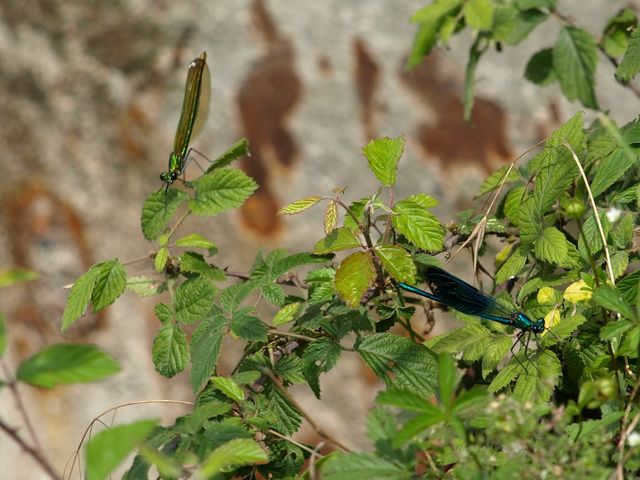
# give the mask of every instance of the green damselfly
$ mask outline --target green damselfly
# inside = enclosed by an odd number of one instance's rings
[[[160,175],[161,180],[166,183],[166,189],[183,173],[191,160],[189,146],[200,134],[208,118],[210,105],[211,82],[209,69],[206,62],[206,52],[203,52],[199,57],[193,60],[189,66],[181,114],[176,132],[172,151],[169,158],[168,170]]]

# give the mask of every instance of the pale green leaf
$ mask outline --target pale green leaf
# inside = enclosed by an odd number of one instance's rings
[[[152,353],[152,359],[156,370],[164,376],[169,378],[180,372],[185,368],[188,358],[188,348],[185,333],[181,330],[179,326],[170,323],[165,325],[157,332],[153,342]]]
[[[169,251],[167,247],[163,245],[156,253],[154,259],[154,268],[156,272],[163,272],[167,263],[169,256]]]
[[[277,326],[293,321],[301,306],[301,303],[291,303],[286,305],[277,312],[273,319],[273,325]]]
[[[556,228],[554,227],[548,227],[543,230],[541,237],[536,240],[534,251],[536,258],[543,261],[559,265],[563,264],[566,261],[568,253],[567,241],[565,235]]]
[[[436,217],[420,204],[410,200],[402,200],[396,204],[394,209],[396,214],[392,216],[392,221],[396,229],[415,245],[426,250],[437,252],[443,248],[444,234],[444,228]]]
[[[26,282],[35,280],[38,276],[38,273],[27,269],[21,268],[11,268],[9,269],[0,269],[0,288],[4,288],[18,283]]]
[[[305,210],[309,208],[319,202],[323,198],[316,195],[312,195],[295,201],[281,208],[279,211],[280,214],[286,214],[291,215],[296,214]]]
[[[572,27],[564,27],[561,31],[553,51],[553,58],[554,70],[559,80],[563,92],[570,101],[579,100],[584,106],[594,109],[598,109],[594,88],[595,80],[594,76],[598,60],[597,55],[597,46],[593,37],[583,29]]]
[[[101,264],[96,264],[74,282],[68,297],[66,306],[63,313],[61,330],[63,332],[69,328],[77,319],[85,313],[92,296],[94,286],[100,271]]]
[[[210,379],[213,385],[219,390],[226,396],[232,400],[236,402],[240,402],[244,400],[244,393],[242,389],[231,378],[215,376]]]
[[[409,253],[402,247],[395,245],[380,245],[375,248],[376,254],[381,261],[384,267],[397,281],[411,284],[415,284],[415,276],[417,273],[416,267]]]
[[[527,255],[524,252],[522,247],[517,247],[503,264],[497,272],[495,282],[499,284],[503,283],[515,276],[521,271],[525,264],[527,259]]]
[[[375,277],[375,270],[370,255],[363,252],[356,252],[343,260],[335,275],[335,284],[336,290],[341,299],[351,307],[356,308],[360,305],[361,300],[372,284]]]
[[[464,5],[463,10],[466,23],[469,27],[479,30],[488,30],[492,27],[494,11],[494,8],[492,0],[467,0]]]
[[[373,140],[366,145],[363,149],[363,153],[367,159],[370,168],[378,180],[384,185],[390,187],[394,185],[396,181],[398,163],[404,151],[405,141],[403,135],[395,138],[386,137]]]
[[[96,278],[91,298],[93,311],[94,313],[99,311],[111,304],[124,292],[126,285],[126,274],[122,265],[116,260],[101,263]]]
[[[316,243],[314,247],[314,254],[324,254],[338,251],[351,249],[360,246],[360,241],[354,232],[350,228],[344,227],[334,229],[329,235]]]
[[[204,237],[196,233],[185,236],[175,241],[176,246],[181,247],[188,247],[203,248],[209,250],[216,250],[216,245]]]
[[[133,276],[127,278],[126,284],[126,288],[142,297],[147,297],[154,296],[160,293],[160,290],[162,286],[162,282],[160,280],[144,276]]]
[[[336,228],[338,211],[336,202],[331,201],[327,205],[324,216],[324,221],[323,223],[325,234],[328,235]]]
[[[515,167],[511,168],[508,164],[495,171],[484,181],[479,190],[477,196],[480,196],[486,193],[493,191],[502,185],[506,185],[519,179],[520,175],[518,171]]]

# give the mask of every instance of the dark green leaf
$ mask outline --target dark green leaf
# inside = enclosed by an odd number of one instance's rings
[[[163,325],[169,322],[173,319],[173,313],[170,307],[163,303],[160,303],[155,306],[154,310],[156,315]]]
[[[207,263],[202,255],[195,252],[187,251],[189,252],[183,252],[180,256],[180,268],[182,272],[191,273],[197,273],[206,278],[213,281],[222,281],[226,279],[226,275],[223,270]]]
[[[101,264],[100,263],[93,266],[85,273],[75,281],[69,294],[62,318],[62,324],[61,328],[62,332],[68,329],[78,318],[84,314],[91,299],[94,286],[100,271]]]
[[[233,468],[242,466],[267,463],[268,459],[268,455],[256,441],[252,439],[234,439],[217,448],[203,461],[198,470],[194,473],[194,478],[203,479],[211,478],[220,473],[228,471]]]
[[[191,385],[194,392],[197,392],[204,382],[214,373],[221,347],[224,334],[224,328],[227,322],[223,315],[217,313],[203,319],[198,326],[192,336],[190,345],[192,366],[190,377]]]
[[[602,285],[595,289],[592,298],[594,302],[608,310],[619,313],[627,319],[634,320],[635,316],[631,307],[625,300],[618,290],[614,287],[609,285]]]
[[[180,372],[185,368],[188,358],[188,348],[185,334],[178,325],[170,324],[165,324],[157,333],[154,339],[152,350],[152,359],[156,370],[164,376],[169,378]]]
[[[116,260],[101,263],[96,278],[91,298],[94,313],[99,311],[111,304],[124,292],[126,285],[126,274],[122,265]]]
[[[453,358],[450,354],[445,352],[439,355],[438,364],[438,397],[441,403],[444,407],[446,411],[450,410],[454,392],[456,387],[456,373]]]
[[[475,74],[476,68],[481,56],[484,52],[484,49],[479,46],[485,41],[483,37],[479,36],[470,48],[469,55],[465,71],[465,75],[463,95],[464,115],[465,122],[470,122],[472,117],[472,113],[474,101],[474,90]]]
[[[615,76],[618,81],[623,84],[628,84],[640,70],[640,29],[636,27],[631,34],[628,41],[628,45],[622,61],[618,66],[615,72]]]
[[[249,309],[240,309],[234,316],[231,323],[231,331],[240,338],[252,341],[267,341],[267,326],[257,317],[251,314]]]
[[[119,372],[121,368],[117,361],[94,346],[90,345],[68,344],[56,344],[42,350],[20,364],[16,375],[18,380],[40,387],[49,388],[62,384],[85,383],[95,381]]]
[[[553,49],[547,48],[536,52],[530,59],[525,70],[525,78],[534,83],[540,85],[547,85],[552,83],[557,80],[557,78],[553,68]]]
[[[243,138],[237,142],[225,152],[216,158],[207,169],[205,173],[209,173],[217,169],[223,168],[231,164],[237,158],[250,155],[249,148],[249,144],[248,140]]]
[[[191,323],[201,319],[209,312],[214,301],[216,290],[214,286],[207,280],[199,278],[190,279],[181,284],[176,290],[175,297],[175,308],[176,318],[183,323]]]
[[[420,23],[419,27],[413,42],[412,49],[407,62],[409,68],[417,66],[422,60],[431,50],[435,44],[438,33],[446,18],[462,5],[463,0],[436,0],[435,2],[419,10],[411,17],[411,21]]]
[[[591,184],[592,195],[596,197],[605,191],[617,181],[624,177],[626,173],[637,161],[637,156],[631,156],[622,148],[617,148],[606,158],[602,162],[599,166],[595,176]]]
[[[434,395],[436,388],[437,365],[434,357],[429,349],[406,338],[384,333],[363,337],[356,345],[356,349],[366,363],[374,372],[377,376],[384,380],[387,384],[405,388],[423,395]]]
[[[553,52],[553,58],[554,70],[559,80],[563,92],[570,101],[579,100],[584,106],[594,109],[598,109],[594,88],[595,80],[594,76],[597,64],[597,46],[593,37],[587,31],[573,27],[566,27],[561,30]]]
[[[412,391],[395,388],[390,388],[380,392],[376,398],[376,403],[383,405],[393,406],[405,410],[413,412],[431,414],[435,416],[442,415],[443,412],[435,405],[431,403],[427,398]]]
[[[349,453],[345,454],[335,454],[323,463],[321,470],[323,480],[406,480],[413,478],[412,472],[403,467],[372,453]]]
[[[146,200],[143,206],[141,220],[141,226],[144,237],[148,240],[154,240],[158,238],[173,215],[182,202],[186,201],[188,197],[186,193],[180,190],[163,188],[151,194]]]

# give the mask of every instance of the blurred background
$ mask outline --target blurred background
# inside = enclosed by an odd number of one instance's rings
[[[551,46],[561,25],[550,20],[537,29],[523,45],[484,55],[477,71],[475,111],[471,126],[462,120],[461,92],[470,36],[454,36],[449,49],[438,49],[419,67],[409,72],[403,67],[416,29],[408,20],[427,0],[326,0],[318,3],[283,0],[188,1],[140,0],[107,1],[4,0],[0,1],[0,267],[22,266],[41,273],[37,282],[0,291],[0,307],[7,319],[10,347],[5,357],[10,369],[45,345],[66,340],[95,343],[121,361],[124,371],[102,383],[43,390],[20,388],[44,449],[60,472],[80,440],[84,429],[97,414],[121,403],[149,399],[193,399],[186,374],[167,381],[154,371],[149,350],[159,323],[152,310],[158,299],[140,299],[129,292],[101,314],[83,318],[64,337],[58,332],[69,285],[94,262],[114,258],[125,261],[147,254],[151,248],[140,232],[140,209],[145,198],[160,186],[159,173],[165,170],[181,108],[187,67],[204,50],[212,75],[212,100],[210,120],[194,146],[212,159],[243,137],[249,138],[252,155],[236,164],[261,184],[257,193],[239,211],[209,219],[191,219],[187,228],[213,240],[220,248],[216,264],[238,271],[247,270],[259,249],[287,248],[292,251],[309,249],[322,235],[322,208],[312,209],[296,217],[276,216],[278,208],[305,195],[329,195],[332,188],[348,186],[344,199],[351,201],[375,192],[376,184],[360,151],[371,137],[405,135],[408,146],[400,165],[398,198],[422,191],[441,199],[436,212],[446,224],[459,209],[483,207],[472,196],[485,176],[549,134],[581,106],[565,102],[556,87],[539,88],[523,79],[525,64],[535,51]],[[292,390],[323,426],[352,447],[367,448],[363,420],[379,385],[357,358],[343,355],[339,369],[321,378],[324,397],[321,403],[306,389]],[[628,122],[638,114],[638,98],[613,80],[613,67],[599,59],[597,95],[602,109],[614,111],[617,122]],[[607,19],[628,2],[560,0],[558,9],[597,36]],[[13,442],[4,436],[0,441],[0,461],[9,466],[12,479],[45,479]],[[169,422],[186,411],[174,406],[143,405],[120,410],[114,422],[153,416]],[[0,389],[0,415],[21,428],[12,397]],[[239,352],[223,348],[222,373],[231,368]],[[469,258],[460,255],[457,270],[470,281]],[[128,272],[152,274],[150,264],[138,264]],[[313,442],[312,433],[303,428],[300,439]]]

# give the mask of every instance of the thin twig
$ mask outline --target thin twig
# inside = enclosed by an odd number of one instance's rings
[[[60,480],[60,477],[49,463],[42,455],[39,449],[31,447],[19,436],[17,431],[6,424],[0,419],[0,429],[6,433],[26,452],[36,461],[49,476],[51,478],[55,480]]]
[[[25,425],[30,435],[34,445],[37,450],[41,451],[41,446],[40,444],[34,428],[32,424],[19,391],[18,392],[17,384],[10,371],[4,359],[0,358],[0,363],[4,372],[7,384],[11,391],[18,409]]]

